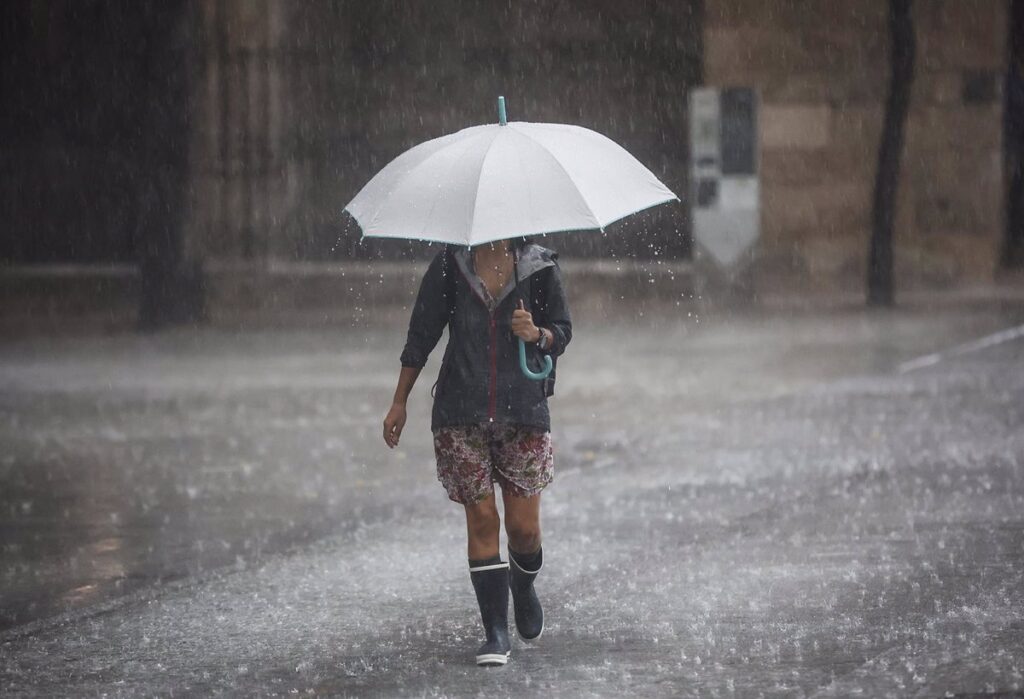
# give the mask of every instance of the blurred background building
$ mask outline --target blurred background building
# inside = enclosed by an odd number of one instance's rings
[[[761,90],[762,202],[762,265],[783,275],[810,280],[815,288],[863,280],[870,224],[871,203],[889,74],[888,2],[867,2],[738,2],[707,2],[704,28],[703,79],[709,84],[754,85]],[[914,2],[912,12],[917,42],[917,57],[906,129],[895,230],[896,276],[902,285],[951,283],[990,280],[997,267],[1003,238],[1002,89],[1006,76],[1009,3],[965,0]]]
[[[515,3],[222,0],[13,0],[0,7],[3,46],[0,183],[4,233],[0,240],[0,314],[11,327],[31,318],[140,318],[145,325],[344,304],[384,277],[395,299],[410,293],[419,270],[400,261],[426,259],[431,250],[394,241],[360,243],[358,228],[342,216],[343,206],[383,164],[417,142],[493,119],[495,96],[505,94],[512,120],[571,122],[596,129],[624,145],[685,200],[635,218],[604,237],[563,234],[549,243],[574,260],[631,259],[666,261],[674,278],[690,257],[687,94],[696,85],[755,87],[760,93],[762,235],[756,251],[757,285],[815,292],[863,287],[875,176],[889,73],[888,0],[681,0],[677,1],[545,0]],[[1017,64],[1024,4],[1019,0],[920,0],[912,5],[917,57],[898,192],[894,256],[899,289],[985,283],[1024,258],[1019,167],[1024,109]]]

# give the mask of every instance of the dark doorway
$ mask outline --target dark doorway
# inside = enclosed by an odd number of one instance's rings
[[[1010,5],[1009,38],[1009,57],[1005,88],[1004,131],[1004,148],[1007,184],[1005,237],[1002,256],[1004,266],[1012,268],[1024,268],[1024,0],[1012,0]]]
[[[151,255],[175,255],[180,245],[180,201],[186,185],[188,142],[188,90],[186,24],[182,22],[189,5],[183,0],[57,0],[49,2],[9,0],[0,4],[0,43],[4,48],[0,77],[3,98],[0,110],[0,142],[4,143],[0,166],[0,193],[4,233],[0,238],[0,262],[19,264],[48,263],[124,263],[137,261],[148,247]]]

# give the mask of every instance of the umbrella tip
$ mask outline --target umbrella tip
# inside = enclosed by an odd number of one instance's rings
[[[498,107],[499,125],[506,125],[507,123],[506,113],[505,100],[504,96],[498,96]]]

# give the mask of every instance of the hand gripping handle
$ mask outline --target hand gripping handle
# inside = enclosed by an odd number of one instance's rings
[[[544,363],[544,367],[539,373],[531,370],[528,365],[527,360],[527,356],[525,342],[522,338],[519,338],[519,356],[521,369],[524,375],[530,379],[539,380],[546,378],[551,372],[553,365],[552,358],[548,355],[543,355]]]

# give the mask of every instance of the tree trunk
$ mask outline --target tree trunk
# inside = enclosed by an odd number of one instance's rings
[[[1008,187],[1006,191],[1006,225],[1002,259],[1004,267],[1012,269],[1024,268],[1024,0],[1013,0],[1011,7],[1009,47],[1009,65],[1005,84],[1004,134],[1005,171],[1008,177]]]
[[[893,261],[893,231],[905,124],[912,87],[915,55],[915,38],[911,12],[912,0],[889,0],[890,62],[891,70],[889,91],[879,152],[872,212],[872,231],[868,260],[867,301],[870,306],[892,306],[894,302]]]

